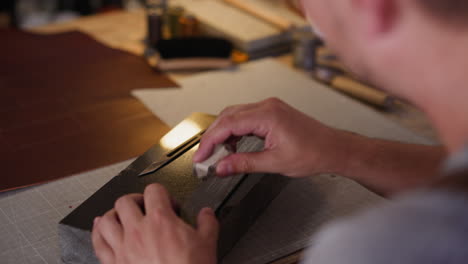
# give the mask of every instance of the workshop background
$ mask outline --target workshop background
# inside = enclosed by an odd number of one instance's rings
[[[0,27],[15,27],[25,29],[55,23],[63,22],[73,20],[82,16],[96,14],[120,9],[125,10],[130,10],[142,7],[142,1],[136,0],[5,0],[0,2]]]

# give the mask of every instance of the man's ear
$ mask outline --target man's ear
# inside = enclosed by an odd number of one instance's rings
[[[360,20],[365,23],[363,23],[367,32],[372,35],[386,33],[392,30],[395,26],[397,22],[399,11],[398,0],[351,0],[356,15],[360,16]]]

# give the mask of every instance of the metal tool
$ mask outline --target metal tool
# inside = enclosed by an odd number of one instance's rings
[[[194,146],[200,142],[201,137],[205,131],[206,130],[203,130],[174,149],[167,153],[164,157],[159,160],[155,161],[152,163],[144,170],[137,176],[141,177],[150,174],[152,174],[169,164],[187,151],[194,147]]]
[[[294,38],[293,47],[293,62],[295,67],[302,69],[306,71],[312,71],[316,66],[316,50],[322,41],[316,37],[309,29],[301,29],[293,32],[293,40]]]

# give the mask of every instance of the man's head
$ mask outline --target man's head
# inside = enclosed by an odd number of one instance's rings
[[[464,0],[302,0],[303,9],[314,25],[323,35],[326,42],[341,58],[346,65],[359,76],[398,96],[411,101],[427,112],[439,130],[443,134],[450,124],[446,121],[447,115],[451,115],[452,123],[457,121],[453,120],[456,108],[466,104],[462,98],[467,98],[468,70],[468,1]],[[455,146],[452,136],[443,135],[445,143]],[[468,136],[468,123],[465,131],[459,130]],[[467,118],[460,115],[459,121]]]
[[[329,45],[340,55],[346,64],[362,78],[373,82],[399,96],[412,100],[415,96],[410,92],[405,91],[407,85],[396,79],[405,79],[405,75],[416,74],[422,70],[426,55],[431,55],[437,49],[441,49],[446,37],[451,33],[462,32],[468,32],[468,1],[464,0],[302,0],[305,12],[317,28],[324,36]],[[439,38],[443,41],[433,41]]]

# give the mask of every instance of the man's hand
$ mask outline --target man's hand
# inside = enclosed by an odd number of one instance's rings
[[[221,112],[220,116],[204,134],[199,148],[194,158],[194,162],[201,162],[209,156],[216,145],[237,137],[252,134],[265,139],[265,147],[263,151],[255,153],[236,153],[225,158],[217,165],[217,175],[224,176],[237,173],[259,172],[278,173],[292,177],[310,176],[319,173],[333,173],[348,177],[382,194],[391,194],[413,188],[422,186],[431,182],[436,176],[440,162],[445,156],[444,148],[403,143],[370,138],[328,127],[289,106],[278,99],[270,99],[257,103],[230,107]]]
[[[209,157],[215,145],[222,143],[233,137],[252,134],[265,139],[265,146],[264,151],[256,153],[239,153],[228,156],[217,165],[217,174],[223,176],[246,172],[259,172],[280,173],[284,175],[294,177],[309,176],[317,173],[330,172],[339,172],[347,157],[345,153],[346,139],[350,134],[330,128],[309,117],[279,100],[273,98],[258,103],[234,106],[226,108],[203,136],[198,150],[194,158],[194,162],[200,162]]]
[[[218,231],[218,223],[212,210],[208,208],[202,209],[198,216],[198,229],[194,229],[181,220],[175,213],[170,199],[167,192],[161,185],[154,184],[147,187],[143,195],[139,194],[130,194],[118,199],[114,208],[101,217],[95,219],[92,235],[92,240],[96,255],[102,264],[120,263],[131,264],[160,264],[173,263],[177,264],[200,263],[207,264],[216,263],[216,250]],[[145,213],[140,209],[144,206]]]

